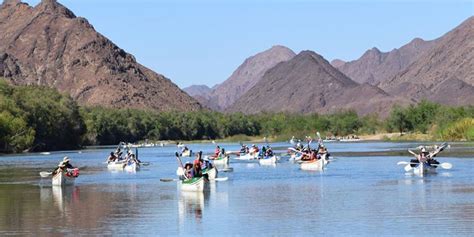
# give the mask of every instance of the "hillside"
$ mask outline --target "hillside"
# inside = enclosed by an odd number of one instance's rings
[[[242,112],[251,114],[266,111],[282,111],[287,112],[310,113],[314,112],[321,113],[330,113],[345,109],[352,109],[356,111],[360,114],[378,113],[384,116],[388,114],[390,107],[393,103],[398,103],[405,104],[410,102],[408,100],[396,99],[386,93],[377,87],[366,84],[359,84],[349,78],[332,66],[321,56],[311,51],[303,51],[292,59],[286,62],[281,63],[268,71],[258,83],[226,111],[231,112]]]
[[[412,64],[404,71],[387,81],[380,84],[381,88],[394,95],[410,96],[419,99],[427,99],[449,105],[474,105],[474,17],[470,17],[460,25],[440,38],[436,40],[436,44],[428,51],[419,56],[419,59]]]
[[[294,52],[288,48],[283,46],[274,46],[269,49],[248,58],[238,67],[226,81],[216,86],[210,96],[210,101],[207,105],[219,110],[223,110],[230,106],[251,88],[259,82],[266,71],[281,62],[289,60],[295,56]]]
[[[98,105],[119,108],[126,107],[151,109],[160,111],[167,110],[176,110],[187,111],[200,109],[202,105],[182,91],[168,79],[138,63],[133,56],[120,48],[108,39],[96,31],[86,19],[77,17],[68,9],[54,0],[42,0],[35,8],[18,0],[6,0],[0,7],[0,63],[0,75],[6,78],[10,83],[20,85],[43,85],[55,88],[61,92],[68,94],[82,105]]]
[[[405,70],[408,66],[419,58],[419,55],[429,50],[435,43],[435,41],[427,41],[417,38],[398,49],[394,49],[389,52],[382,52],[375,47],[365,52],[359,59],[345,63],[340,60],[333,60],[332,65],[349,77],[359,83],[368,83],[372,85],[376,85],[381,82],[383,82],[392,78],[396,75]]]

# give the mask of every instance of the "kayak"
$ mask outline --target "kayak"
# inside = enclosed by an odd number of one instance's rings
[[[226,157],[221,157],[217,159],[211,160],[214,165],[228,165],[229,163],[229,156],[224,156]]]
[[[262,165],[271,165],[276,164],[279,159],[277,156],[273,156],[271,157],[260,159],[259,160],[259,164]]]
[[[309,161],[303,161],[300,166],[300,168],[303,170],[316,171],[322,171],[326,167],[329,162],[330,161],[326,160],[326,155],[322,155],[321,159]]]
[[[76,177],[69,175],[65,172],[60,172],[52,176],[52,185],[55,186],[61,186],[74,185],[74,184]],[[78,169],[73,169],[76,170]]]
[[[182,191],[197,192],[202,192],[207,188],[208,184],[204,177],[197,177],[192,179],[184,180],[180,181],[180,188]]]
[[[216,168],[214,167],[210,169],[204,169],[202,172],[203,175],[208,175],[208,179],[211,180],[215,180],[217,177],[217,173],[218,173]]]

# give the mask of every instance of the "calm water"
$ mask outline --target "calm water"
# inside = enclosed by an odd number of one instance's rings
[[[152,163],[135,174],[108,172],[103,161],[110,150],[104,149],[53,153],[49,155],[36,154],[0,157],[0,236],[9,234],[58,236],[67,235],[186,235],[283,235],[287,236],[318,235],[341,236],[378,236],[382,235],[437,236],[449,235],[470,236],[474,235],[474,150],[472,145],[456,144],[452,149],[470,150],[473,154],[469,157],[450,157],[449,151],[442,154],[438,161],[452,163],[455,167],[448,171],[439,170],[439,174],[422,177],[406,175],[402,167],[395,164],[399,161],[409,161],[410,156],[364,156],[362,152],[404,150],[419,144],[401,143],[327,143],[328,148],[337,158],[324,173],[300,171],[298,165],[288,162],[285,156],[283,162],[274,167],[264,167],[256,163],[230,162],[235,171],[218,173],[222,177],[227,176],[230,180],[212,184],[210,192],[200,194],[179,192],[176,182],[160,182],[160,178],[175,178],[176,161],[173,155],[176,147],[144,148],[139,150],[140,160]],[[70,156],[74,165],[83,167],[74,187],[62,188],[51,187],[49,179],[41,179],[37,172],[50,171],[66,155]],[[196,151],[213,152],[214,145],[190,145]],[[360,155],[348,157],[338,157],[337,152],[357,151]],[[238,150],[237,144],[223,144],[227,150]],[[288,144],[273,144],[283,148]]]

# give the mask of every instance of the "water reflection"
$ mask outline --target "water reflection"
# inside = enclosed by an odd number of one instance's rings
[[[179,215],[180,223],[181,224],[185,225],[187,220],[193,220],[197,223],[201,223],[202,221],[204,207],[205,199],[205,193],[208,197],[210,192],[180,192],[179,199],[178,211]]]
[[[71,209],[72,202],[80,202],[79,191],[79,187],[71,186],[67,186],[63,187],[59,186],[52,186],[52,191],[53,201],[56,206],[57,206],[62,217],[70,219],[71,215],[74,213]]]

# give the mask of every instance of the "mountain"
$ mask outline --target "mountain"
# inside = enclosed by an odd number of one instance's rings
[[[344,109],[353,109],[360,114],[366,114],[376,112],[383,116],[387,115],[390,108],[394,103],[405,104],[409,103],[410,101],[394,98],[377,87],[367,84],[360,84],[352,80],[332,66],[321,56],[311,51],[303,51],[289,61],[281,63],[266,72],[262,79],[251,89],[238,100],[233,105],[226,110],[229,112],[242,112],[251,114],[265,111],[280,112],[278,111],[304,113],[329,113],[338,111]]]
[[[333,60],[331,61],[331,65],[336,68],[342,67],[346,62],[342,60],[338,59]]]
[[[202,105],[210,109],[216,110],[218,109],[218,105],[214,102],[216,101],[211,100],[211,94],[214,90],[205,85],[193,85],[182,89],[187,93],[187,94],[191,96],[195,99]]]
[[[295,53],[289,48],[282,46],[273,46],[272,48],[248,58],[238,67],[228,79],[221,84],[216,86],[211,94],[211,104],[214,103],[213,105],[206,104],[210,107],[215,107],[216,109],[223,110],[231,105],[252,87],[257,84],[267,70],[282,62],[289,60],[295,56]]]
[[[398,49],[394,49],[389,52],[382,52],[375,47],[365,52],[359,59],[345,63],[339,60],[334,60],[331,64],[349,77],[359,83],[368,83],[372,85],[376,85],[379,83],[390,79],[407,68],[412,63],[417,60],[419,55],[429,50],[435,43],[435,41],[425,41],[419,38],[416,38],[409,43]]]
[[[474,105],[474,17],[470,17],[460,25],[440,38],[436,40],[436,44],[428,51],[424,53],[404,71],[395,76],[391,79],[380,84],[381,88],[394,95],[409,96],[413,97],[419,100],[423,98],[449,105]]]
[[[187,94],[193,97],[198,95],[201,96],[208,98],[209,98],[210,94],[213,90],[207,86],[205,85],[193,85],[182,89],[187,93]]]
[[[165,110],[197,110],[202,107],[197,101],[182,91],[168,79],[138,63],[133,56],[127,53],[105,37],[97,32],[87,20],[76,16],[68,9],[54,0],[42,0],[35,8],[18,0],[5,0],[0,7],[0,74],[13,84],[28,85],[42,85],[57,88],[61,93],[66,93],[83,105],[98,105],[112,107],[148,108],[160,111]]]

